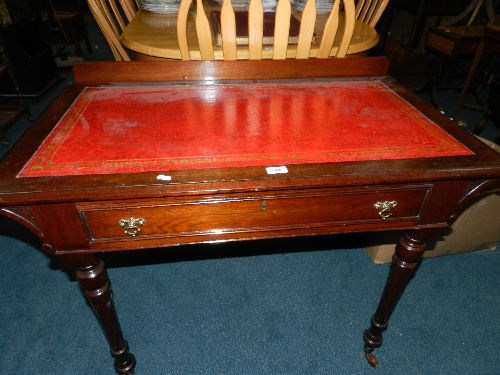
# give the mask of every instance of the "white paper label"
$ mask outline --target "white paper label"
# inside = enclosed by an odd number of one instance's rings
[[[276,167],[267,167],[266,170],[268,174],[284,174],[288,173],[288,170],[286,166],[280,166]]]
[[[158,180],[169,181],[171,180],[171,176],[169,176],[161,174],[162,175],[158,175],[157,178]]]

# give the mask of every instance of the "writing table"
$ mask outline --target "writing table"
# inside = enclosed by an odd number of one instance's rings
[[[386,76],[389,62],[384,57],[320,60],[176,62],[79,63],[74,67],[75,80],[0,163],[0,213],[26,225],[42,239],[45,253],[58,255],[66,266],[74,268],[80,286],[100,321],[115,360],[115,371],[120,374],[134,374],[135,360],[122,333],[113,303],[107,272],[97,254],[105,252],[168,247],[181,244],[384,230],[402,230],[384,292],[369,327],[363,334],[366,357],[372,366],[378,365],[373,350],[382,345],[382,335],[397,302],[425,249],[425,240],[449,225],[461,204],[475,192],[500,176],[499,155]],[[168,250],[182,252],[182,245]]]

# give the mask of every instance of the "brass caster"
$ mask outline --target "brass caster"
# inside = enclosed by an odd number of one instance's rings
[[[365,353],[365,356],[370,366],[374,368],[377,367],[378,363],[378,361],[374,354],[372,353]]]

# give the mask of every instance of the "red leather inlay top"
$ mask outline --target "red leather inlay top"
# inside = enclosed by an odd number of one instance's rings
[[[102,87],[85,89],[17,177],[75,175],[248,166],[269,166],[304,163],[335,162],[468,155],[473,153],[455,140],[379,81],[353,81],[349,82],[324,82],[285,84],[141,86]]]

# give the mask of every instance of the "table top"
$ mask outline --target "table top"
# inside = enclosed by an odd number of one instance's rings
[[[492,150],[389,78],[378,78],[388,65],[386,58],[353,58],[346,64],[345,59],[309,60],[209,62],[83,63],[73,68],[77,83],[68,88],[14,149],[0,163],[0,206],[38,201],[88,200],[89,195],[110,199],[157,196],[232,189],[240,190],[254,190],[321,184],[336,186],[376,184],[463,178],[468,179],[500,176],[500,156]],[[53,131],[61,118],[77,113],[68,110],[76,101],[85,99],[84,93],[97,88],[97,92],[144,89],[165,90],[160,86],[182,84],[185,88],[174,93],[163,91],[170,99],[177,96],[179,106],[203,102],[203,110],[189,112],[198,119],[217,111],[214,93],[252,86],[249,80],[283,87],[280,95],[275,94],[276,103],[270,104],[271,100],[260,100],[260,115],[252,121],[251,110],[257,101],[253,99],[238,107],[226,107],[224,115],[229,116],[233,109],[238,122],[223,121],[227,127],[218,129],[207,123],[196,132],[196,127],[180,136],[211,140],[218,132],[231,135],[223,142],[230,142],[232,134],[254,134],[256,121],[263,120],[287,111],[295,113],[287,118],[296,122],[277,121],[275,127],[263,125],[259,138],[273,147],[293,135],[296,139],[276,162],[288,166],[288,173],[281,175],[268,175],[265,167],[278,165],[272,159],[273,150],[261,150],[266,160],[256,163],[248,157],[256,149],[234,152],[229,157],[240,158],[244,152],[248,162],[240,164],[223,163],[204,166],[203,161],[188,168],[161,167],[139,170],[112,170],[99,174],[95,170],[85,175],[71,175],[37,176],[23,178],[18,175],[38,150],[49,150],[60,145],[49,141],[56,135]],[[131,134],[133,139],[122,147],[125,159],[141,158],[136,152],[142,149],[146,158],[154,159],[158,157],[150,146],[151,134],[142,135],[123,115],[129,103],[120,104],[109,112],[95,111],[96,101],[79,107],[88,109],[85,115],[106,117],[116,121],[115,132]],[[310,139],[304,148],[299,140],[309,138],[308,129],[314,116],[331,118],[332,114],[324,109],[330,106],[341,109],[342,117],[348,117],[351,110],[352,118],[325,136],[334,145],[328,149],[317,136],[315,146]],[[343,95],[356,96],[355,85],[367,88],[371,85],[379,100],[377,105],[380,116],[374,116],[369,106],[362,112],[342,100]],[[331,97],[322,101],[310,100],[305,107],[286,99],[290,91],[304,90],[304,86],[317,90],[312,99],[326,90]],[[88,124],[92,117],[79,116],[77,125],[68,135],[66,147],[79,138],[79,132],[91,133]],[[420,130],[412,135],[403,129],[389,129],[402,118],[406,118]],[[95,140],[111,131],[106,122],[93,136]],[[116,137],[108,137],[108,145],[97,143],[96,148],[117,147]],[[165,141],[160,148],[170,144],[169,137],[175,136],[175,128],[170,128],[170,134],[159,134]],[[340,137],[342,131],[348,135],[342,144],[334,144],[336,133]],[[196,121],[176,118],[177,123],[193,127]],[[166,124],[168,114],[159,113],[160,124]],[[204,147],[203,142],[184,140],[185,145],[198,143],[196,147]],[[157,179],[160,174],[171,176],[171,180],[166,182]],[[196,92],[197,100],[186,99],[186,93]],[[208,156],[197,151],[180,156]],[[124,95],[121,100],[137,99],[138,95]],[[390,157],[372,155],[386,152]],[[130,68],[139,73],[130,77]],[[323,130],[320,125],[311,136]],[[152,101],[147,95],[139,100]],[[429,153],[420,158],[418,152]],[[206,83],[207,74],[213,81]],[[314,105],[320,107],[311,112]],[[155,116],[151,110],[147,116]],[[362,99],[357,105],[363,107]],[[358,116],[365,118],[364,124]],[[71,163],[76,160],[62,160]]]
[[[471,151],[451,137],[396,94],[382,79],[354,80],[315,82],[253,82],[218,85],[203,83],[188,85],[153,85],[137,84],[115,87],[88,87],[84,89],[18,177],[85,175],[153,171],[166,173],[175,170],[253,166],[273,167],[283,165],[378,160],[388,160],[465,155],[472,155]],[[380,128],[380,118],[384,120],[384,128]],[[135,142],[139,133],[142,142]]]
[[[122,45],[134,52],[134,60],[144,60],[149,57],[172,59],[181,59],[181,56],[177,39],[177,14],[157,14],[141,9],[123,31],[121,38]],[[356,19],[352,40],[347,52],[348,55],[363,52],[377,45],[379,36],[375,29]],[[188,42],[190,46],[191,60],[201,60],[196,34],[194,13],[188,14],[187,31]],[[318,36],[317,43],[311,47],[310,57],[316,57],[318,52],[323,28],[328,16],[327,14],[318,14],[315,31]],[[221,9],[220,4],[208,2],[204,7],[208,17],[211,11]],[[239,59],[249,59],[248,47],[240,46],[237,53]],[[222,48],[217,46],[213,37],[215,59],[223,59]],[[296,46],[289,45],[287,57],[294,58],[296,53]],[[263,58],[272,58],[273,50],[263,47]],[[342,11],[339,22],[339,35],[341,31],[344,20]],[[296,12],[295,16],[300,19],[300,12]],[[332,57],[337,49],[332,48]]]

